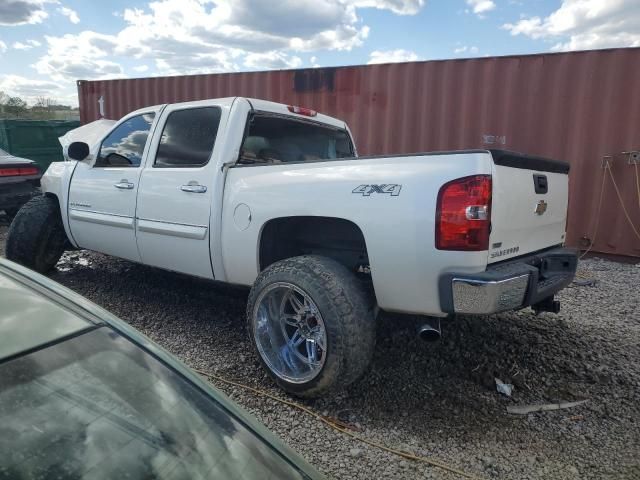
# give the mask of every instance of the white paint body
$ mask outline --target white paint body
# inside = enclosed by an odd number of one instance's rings
[[[145,112],[156,112],[140,168],[94,168],[92,164],[101,144],[93,145],[87,161],[53,163],[42,179],[43,190],[58,197],[67,234],[74,245],[174,271],[236,284],[251,285],[259,272],[259,249],[261,232],[268,221],[282,217],[307,216],[333,217],[348,220],[359,227],[365,239],[378,306],[384,310],[442,316],[437,281],[444,272],[475,273],[484,271],[488,264],[563,243],[567,208],[567,175],[544,172],[549,179],[550,195],[536,195],[532,190],[532,170],[495,166],[489,151],[345,159],[288,164],[236,165],[250,109],[306,119],[288,111],[285,105],[239,97],[145,108],[132,113],[120,121]],[[434,241],[437,193],[443,184],[457,178],[480,174],[493,175],[492,229],[489,251],[467,252],[436,250]],[[171,110],[213,105],[222,108],[220,125],[210,162],[199,168],[152,168],[165,118]],[[361,184],[401,184],[400,195],[379,194],[366,196],[352,193]],[[206,194],[181,192],[180,186],[192,182],[206,187]],[[499,251],[518,245],[518,252],[491,258],[491,246],[500,243]],[[347,129],[343,122],[320,114],[312,120]],[[550,210],[540,217],[534,213],[537,200],[546,199]],[[129,191],[113,188],[121,179],[135,184]]]

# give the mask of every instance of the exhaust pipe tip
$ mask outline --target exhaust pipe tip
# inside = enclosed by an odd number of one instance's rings
[[[418,336],[422,341],[429,342],[435,342],[441,338],[440,319],[434,319],[422,325],[418,329]]]

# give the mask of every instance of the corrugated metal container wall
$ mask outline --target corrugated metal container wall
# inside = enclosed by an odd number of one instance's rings
[[[612,155],[612,171],[629,214],[638,229],[640,218],[634,169],[622,152],[640,150],[640,48],[596,51],[313,69],[168,77],[103,81],[77,82],[82,123],[100,118],[99,99],[103,98],[105,117],[116,119],[133,110],[148,105],[230,96],[245,96],[310,107],[346,121],[350,126],[361,154],[384,154],[472,148],[502,148],[569,161],[572,167],[568,235],[569,245],[584,247],[595,238],[593,251],[640,257],[640,241],[624,216],[611,179],[606,178],[601,217],[596,235],[596,214],[603,175],[602,160],[604,155]]]

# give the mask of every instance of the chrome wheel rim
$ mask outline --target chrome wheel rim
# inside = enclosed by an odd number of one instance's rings
[[[315,378],[321,371],[325,363],[327,351],[327,339],[325,326],[321,313],[309,295],[297,286],[283,281],[268,286],[258,296],[253,313],[253,336],[260,355],[271,371],[279,378],[292,383],[305,383]]]

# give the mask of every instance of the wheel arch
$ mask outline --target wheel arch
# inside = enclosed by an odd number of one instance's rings
[[[358,266],[369,267],[368,251],[364,234],[361,228],[351,220],[339,217],[294,215],[271,218],[262,225],[258,236],[257,255],[259,271],[263,270],[273,263],[285,259],[307,254],[321,255],[334,259],[352,271],[358,271]]]
[[[57,193],[53,192],[46,191],[42,193],[45,196],[53,199],[57,202],[59,207],[60,207],[60,200]]]
[[[59,205],[62,222],[65,232],[69,241],[75,248],[79,247],[73,237],[69,223],[68,212],[69,191],[71,186],[71,181],[77,162],[53,162],[46,171],[41,180],[41,189],[44,195],[51,197],[56,199]]]

